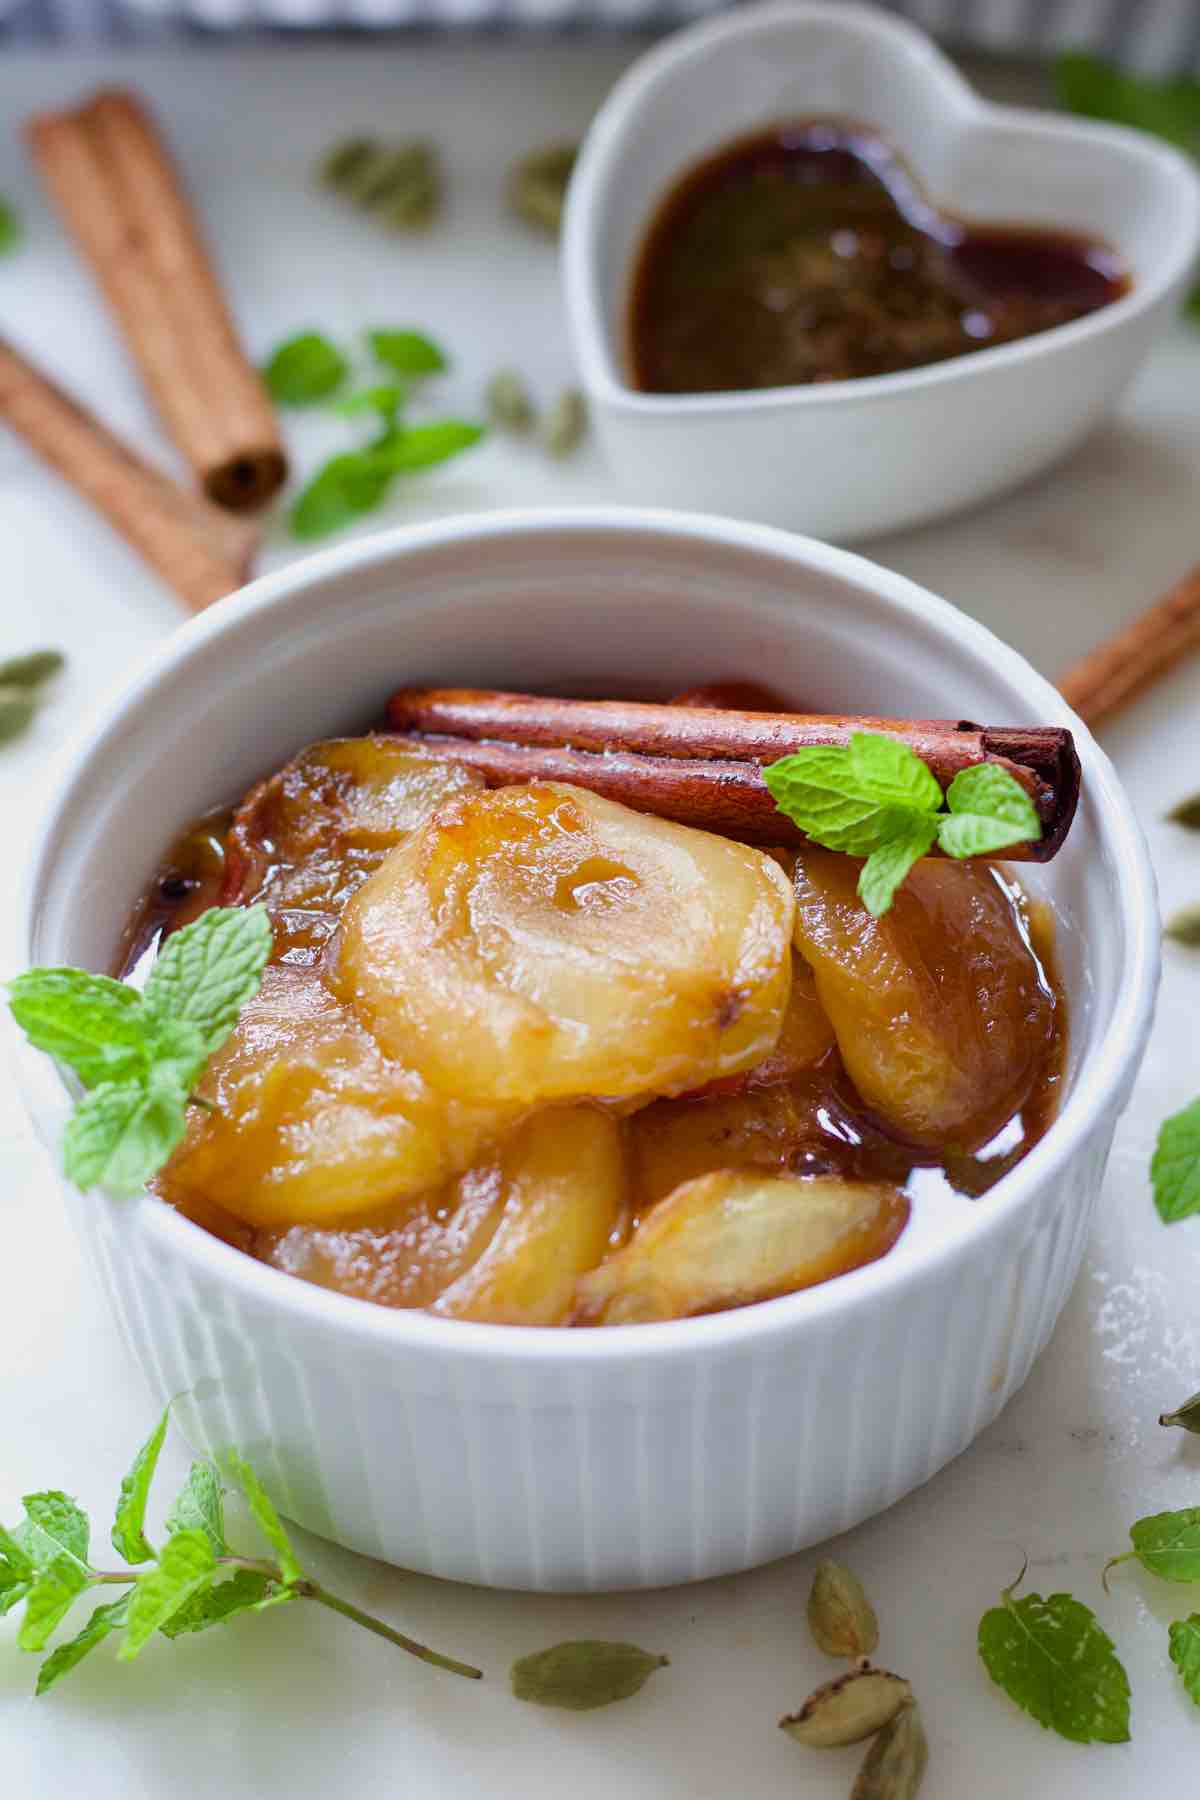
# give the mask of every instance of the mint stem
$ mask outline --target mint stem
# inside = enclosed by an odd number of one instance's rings
[[[425,1662],[468,1679],[477,1680],[482,1678],[482,1670],[445,1656],[397,1631],[380,1620],[342,1599],[330,1593],[315,1582],[303,1581],[296,1585],[296,1592],[318,1602]]]

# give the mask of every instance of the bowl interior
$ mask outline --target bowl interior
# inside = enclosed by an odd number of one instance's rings
[[[1069,721],[1063,702],[1017,655],[944,603],[844,552],[754,528],[651,515],[563,519],[459,522],[363,543],[265,581],[185,628],[147,666],[75,750],[31,876],[29,960],[110,968],[122,928],[166,844],[194,815],[241,794],[254,779],[315,738],[372,724],[395,685],[443,682],[637,697],[717,678],[763,678],[812,709],[972,717],[989,724]],[[1071,1006],[1071,1085],[1104,1058],[1133,1053],[1108,1041],[1116,1012],[1146,1005],[1143,930],[1153,929],[1149,880],[1135,829],[1109,766],[1089,739],[1082,744],[1086,777],[1079,817],[1065,850],[1045,870],[1030,869],[1028,885],[1051,901],[1060,919],[1060,957]],[[939,1221],[919,1215],[894,1255],[915,1256]],[[43,1095],[52,1070],[39,1058]]]
[[[627,314],[631,277],[647,223],[679,175],[725,143],[775,122],[826,116],[855,120],[875,129],[899,151],[935,205],[976,219],[1060,226],[1097,237],[1115,247],[1132,267],[1139,289],[1173,277],[1179,245],[1195,235],[1195,198],[1179,158],[1147,137],[1084,122],[983,104],[923,34],[868,7],[797,4],[756,8],[693,29],[650,53],[618,84],[591,128],[568,202],[567,263],[591,375],[625,387]],[[671,396],[644,397],[651,404],[671,404]]]

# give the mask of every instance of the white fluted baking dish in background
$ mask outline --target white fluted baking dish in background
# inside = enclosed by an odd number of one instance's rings
[[[30,961],[109,966],[125,919],[176,829],[316,737],[369,724],[394,685],[437,681],[631,694],[756,673],[823,708],[1074,725],[1085,772],[1080,815],[1064,852],[1028,880],[1055,905],[1071,1013],[1070,1067],[1062,1115],[1034,1151],[979,1202],[915,1202],[912,1224],[886,1259],[813,1290],[743,1310],[676,1323],[584,1331],[508,1328],[395,1312],[318,1289],[240,1255],[149,1196],[125,1202],[63,1188],[82,1241],[130,1343],[197,1448],[239,1447],[262,1471],[281,1509],[313,1530],[400,1565],[473,1582],[538,1589],[597,1589],[681,1582],[761,1563],[845,1528],[894,1501],[964,1448],[1021,1384],[1052,1329],[1076,1273],[1112,1134],[1145,1046],[1159,966],[1154,886],[1140,832],[1109,762],[1049,685],[983,628],[906,580],[845,552],[741,523],[652,513],[586,511],[468,518],[388,533],[322,554],[259,582],[177,631],[87,727],[60,767],[27,884],[25,945]],[[41,1136],[56,1146],[70,1102],[51,1063],[18,1046],[21,1080]]]

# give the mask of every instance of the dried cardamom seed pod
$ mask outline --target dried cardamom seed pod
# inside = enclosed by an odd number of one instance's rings
[[[527,223],[551,236],[558,236],[566,191],[578,152],[578,144],[565,142],[543,146],[529,153],[514,166],[509,176],[508,195],[510,209]]]
[[[497,372],[489,381],[485,394],[487,409],[492,420],[500,428],[516,432],[527,432],[535,422],[535,410],[529,390],[520,374],[513,370],[506,369]]]
[[[1164,936],[1189,947],[1200,946],[1200,905],[1193,905],[1179,910],[1169,917],[1163,929]]]
[[[591,1710],[635,1695],[655,1670],[668,1665],[668,1657],[648,1654],[630,1643],[590,1640],[567,1641],[515,1661],[511,1671],[511,1688],[516,1698],[534,1703],[576,1710]]]
[[[365,136],[345,140],[334,147],[322,161],[319,172],[322,181],[331,186],[350,191],[354,183],[368,165],[377,148],[376,141]]]
[[[812,1634],[819,1648],[831,1656],[853,1658],[870,1656],[878,1646],[879,1634],[877,1617],[857,1576],[843,1564],[827,1559],[820,1562],[815,1570],[807,1605],[807,1617]]]
[[[320,168],[321,179],[363,210],[397,229],[418,229],[430,223],[441,204],[441,167],[435,145],[419,140],[390,145],[371,138],[355,138],[338,145],[324,159]]]
[[[780,1720],[781,1728],[798,1741],[813,1747],[833,1747],[860,1741],[886,1725],[912,1696],[911,1684],[895,1674],[866,1665],[855,1669],[820,1687],[806,1700],[799,1711]]]
[[[916,1702],[909,1702],[901,1706],[889,1723],[879,1732],[867,1753],[852,1790],[850,1800],[913,1800],[919,1790],[928,1760],[928,1745]]]
[[[1200,792],[1181,800],[1166,816],[1168,821],[1177,823],[1189,829],[1200,830]]]
[[[20,736],[31,724],[36,708],[36,702],[33,694],[27,687],[11,686],[0,687],[0,744],[6,743]]]
[[[585,434],[587,422],[586,401],[579,389],[570,388],[563,391],[544,416],[540,433],[541,443],[548,454],[556,458],[564,458],[576,448]]]
[[[1200,1392],[1190,1397],[1176,1410],[1159,1416],[1160,1425],[1168,1427],[1180,1427],[1190,1432],[1200,1434]]]
[[[0,687],[34,688],[40,685],[62,670],[65,665],[65,657],[58,650],[40,650],[10,659],[0,664]]]

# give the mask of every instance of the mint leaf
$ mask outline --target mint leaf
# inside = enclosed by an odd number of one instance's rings
[[[65,1556],[85,1572],[90,1572],[88,1562],[90,1527],[88,1517],[71,1497],[58,1490],[47,1490],[25,1496],[23,1502],[27,1516],[18,1532],[19,1543],[38,1571],[46,1569],[61,1556]]]
[[[26,1598],[25,1609],[17,1639],[19,1649],[30,1651],[41,1650],[71,1607],[76,1597],[88,1583],[87,1575],[72,1558],[64,1555],[53,1559],[37,1577]]]
[[[183,1096],[173,1083],[159,1087],[129,1083],[106,1083],[93,1089],[77,1107],[63,1133],[63,1155],[65,1175],[83,1192],[99,1184],[120,1195],[134,1195],[167,1160],[187,1130]]]
[[[12,251],[20,240],[21,232],[19,217],[15,209],[9,201],[0,198],[0,254],[6,254]]]
[[[122,1481],[111,1538],[114,1549],[127,1563],[136,1564],[151,1559],[155,1553],[144,1535],[145,1512],[150,1488],[166,1433],[169,1417],[169,1406],[164,1411],[152,1434],[138,1452],[130,1469]]]
[[[443,372],[449,365],[443,350],[429,338],[416,330],[393,330],[379,329],[370,331],[367,335],[369,347],[376,361],[404,376],[420,376]]]
[[[1200,83],[1186,78],[1157,79],[1136,75],[1091,54],[1072,52],[1056,58],[1054,73],[1058,98],[1068,109],[1082,115],[1134,126],[1186,149],[1200,148]]]
[[[392,474],[413,473],[435,466],[478,443],[486,433],[483,426],[453,419],[402,428],[374,447],[370,453],[373,459]]]
[[[264,378],[270,395],[280,404],[298,407],[310,405],[325,399],[341,385],[348,373],[348,364],[337,348],[319,333],[310,332],[297,335],[276,348],[265,367]]]
[[[881,807],[862,790],[852,768],[848,748],[807,746],[763,768],[764,780],[778,809],[790,817],[812,841],[845,854],[868,856],[911,821],[903,810]]]
[[[0,687],[38,688],[64,669],[66,660],[62,652],[51,649],[23,653],[0,663]]]
[[[392,471],[376,462],[371,451],[341,453],[329,460],[298,496],[290,511],[289,521],[293,536],[306,540],[322,537],[343,528],[380,505],[386,496],[392,479]]]
[[[115,1601],[97,1606],[86,1623],[77,1635],[51,1652],[40,1665],[35,1689],[36,1695],[41,1696],[60,1678],[76,1666],[93,1649],[115,1630],[125,1623],[131,1598],[128,1592]]]
[[[1151,1572],[1168,1581],[1189,1582],[1200,1580],[1200,1506],[1149,1516],[1138,1521],[1130,1528],[1130,1536],[1137,1559]]]
[[[980,1622],[977,1647],[990,1676],[1011,1698],[1043,1726],[1074,1742],[1125,1742],[1129,1737],[1129,1682],[1111,1641],[1088,1607],[1063,1592],[1045,1598],[1034,1593],[1015,1600],[1007,1589],[1001,1605],[987,1611]]]
[[[927,854],[938,834],[938,822],[933,814],[923,816],[917,815],[902,833],[872,852],[863,866],[857,886],[857,892],[867,910],[876,918],[883,916],[891,907],[895,894],[915,863]]]
[[[74,1069],[86,1087],[138,1078],[146,1068],[141,1002],[136,990],[112,978],[73,968],[33,968],[8,983],[10,1012],[32,1045]]]
[[[245,1002],[257,992],[272,945],[272,928],[266,908],[260,904],[249,907],[211,908],[188,926],[170,935],[152,969],[142,996],[148,1028],[170,1047],[172,1032],[185,1025],[196,1028],[202,1048],[191,1078],[184,1083],[189,1088],[206,1060],[227,1039]],[[151,1054],[157,1049],[152,1037]]]
[[[939,821],[938,842],[945,853],[956,858],[986,855],[1024,841],[1039,841],[1043,830],[1031,798],[1011,773],[993,764],[981,764],[959,771],[949,787],[946,798],[951,816]]]
[[[1196,1705],[1200,1707],[1200,1614],[1192,1614],[1185,1620],[1172,1622],[1169,1627],[1169,1654],[1184,1683],[1187,1692]]]
[[[231,1472],[238,1481],[251,1512],[260,1529],[276,1551],[285,1583],[293,1583],[304,1579],[303,1572],[278,1513],[250,1464],[233,1452],[229,1452],[227,1459]]]
[[[169,1638],[204,1630],[221,1623],[241,1612],[263,1610],[267,1605],[296,1598],[295,1590],[280,1587],[264,1574],[253,1570],[239,1569],[228,1579],[198,1593],[167,1620],[159,1629]]]
[[[1151,1164],[1151,1177],[1155,1207],[1164,1223],[1170,1224],[1200,1211],[1200,1099],[1167,1119],[1161,1126]]]
[[[195,1461],[192,1465],[184,1485],[173,1504],[165,1522],[168,1533],[197,1529],[204,1532],[218,1557],[228,1552],[224,1528],[223,1490],[219,1471],[212,1461]]]
[[[0,1574],[8,1581],[27,1579],[34,1571],[33,1559],[20,1539],[6,1528],[0,1525]]]
[[[849,746],[849,766],[861,794],[883,807],[911,807],[922,812],[937,812],[942,804],[942,791],[931,771],[905,744],[883,734],[856,732],[851,734]]]
[[[121,1660],[128,1661],[136,1657],[152,1635],[197,1594],[212,1584],[218,1566],[210,1540],[202,1530],[178,1531],[167,1539],[156,1565],[140,1576],[131,1596],[125,1637],[119,1655]]]
[[[400,384],[393,383],[376,385],[359,391],[337,403],[336,410],[343,416],[352,417],[367,413],[377,413],[389,430],[395,430],[398,415],[406,400],[406,391]]]

